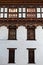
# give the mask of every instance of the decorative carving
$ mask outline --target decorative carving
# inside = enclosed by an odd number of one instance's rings
[[[16,2],[14,6],[14,4],[12,5],[3,5],[5,4],[0,5],[0,10],[2,7],[3,11],[3,12],[0,12],[1,16],[2,14],[3,13],[4,17],[0,18],[0,26],[7,26],[9,30],[8,39],[12,40],[16,40],[16,31],[17,27],[22,26],[20,25],[27,27],[27,39],[30,40],[35,40],[35,27],[39,26],[39,25],[43,26],[43,18],[35,18],[37,17],[37,10],[36,12],[37,7],[34,2],[34,5],[32,4],[33,5],[29,4],[24,3],[26,4],[25,6],[23,2],[21,6],[21,3],[20,5],[16,4],[18,2]],[[21,8],[22,11],[20,12],[19,13],[19,8]],[[19,16],[19,14],[21,14],[20,17],[22,18],[18,18]],[[41,5],[40,3],[39,7],[43,6]],[[41,14],[43,12],[43,8],[42,10]],[[4,0],[3,2],[5,2]],[[11,2],[10,0],[9,2]],[[43,17],[43,13],[42,16]],[[15,0],[15,1],[16,1],[17,0]],[[1,0],[1,2],[2,2],[2,1]],[[21,7],[19,7],[19,6],[20,6]],[[3,7],[4,7],[4,8],[3,9]],[[7,9],[6,10],[6,8],[7,8]],[[12,10],[12,8],[13,8],[13,9]],[[26,14],[25,15],[25,13],[26,13]],[[26,17],[27,17],[27,18],[26,19]]]

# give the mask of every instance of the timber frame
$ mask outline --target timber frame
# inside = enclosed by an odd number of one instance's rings
[[[40,25],[43,26],[43,18],[0,18],[0,26],[7,26],[7,27],[9,30],[8,39],[11,40],[16,40],[16,30],[20,25],[21,27],[21,25],[26,27],[27,31],[27,40],[35,40],[35,31],[36,27]],[[20,7],[18,6],[22,7],[28,7],[28,6],[32,8],[35,7],[33,8],[39,7],[43,7],[43,3],[23,3],[25,4],[21,3],[0,3],[0,7],[7,7],[8,8],[12,6],[12,8],[14,4],[15,7]],[[18,4],[19,4],[20,5],[18,5]],[[22,22],[22,23],[21,24],[21,22]]]

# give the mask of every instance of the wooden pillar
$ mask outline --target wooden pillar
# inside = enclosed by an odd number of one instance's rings
[[[16,26],[9,26],[8,29],[9,29],[8,32],[8,40],[16,40]]]
[[[27,40],[35,40],[35,28],[37,27],[33,26],[27,26]]]

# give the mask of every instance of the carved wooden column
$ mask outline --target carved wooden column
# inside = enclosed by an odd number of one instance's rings
[[[8,29],[9,29],[8,32],[8,40],[16,40],[16,28],[18,27],[14,26],[9,26]]]
[[[27,26],[27,40],[35,40],[35,28],[37,27],[33,26]]]

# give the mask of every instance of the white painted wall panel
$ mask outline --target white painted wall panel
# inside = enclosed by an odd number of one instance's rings
[[[2,31],[4,31],[2,30],[0,33],[1,33],[1,35],[0,38],[1,40],[0,40],[0,65],[10,65],[8,62],[8,52],[9,52],[7,48],[17,48],[16,52],[15,52],[15,61],[16,63],[15,64],[11,64],[11,65],[43,65],[43,29],[41,29],[41,27],[39,27],[36,29],[36,40],[35,41],[28,41],[26,40],[26,36],[25,36],[26,32],[25,33],[24,32],[21,32],[21,29],[22,31],[26,31],[24,27],[23,28],[22,27],[18,29],[18,32],[20,32],[20,34],[18,33],[17,34],[19,34],[19,36],[18,36],[18,40],[16,41],[15,40],[2,40],[5,37],[5,39],[7,39],[7,33],[5,32],[4,33]],[[26,48],[36,48],[36,50],[35,50],[35,64],[28,64],[28,50]],[[2,32],[4,35],[2,35]],[[5,33],[6,33],[6,36],[5,36]],[[22,33],[24,33],[24,35]],[[22,35],[20,36],[20,35]],[[2,37],[1,37],[2,36]],[[22,36],[22,37],[21,36]],[[21,39],[20,39],[21,38]]]

